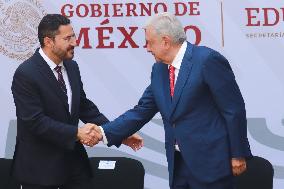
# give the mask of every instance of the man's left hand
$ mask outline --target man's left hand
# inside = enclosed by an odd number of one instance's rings
[[[232,166],[232,172],[234,176],[237,176],[241,174],[245,171],[247,167],[246,166],[246,162],[245,158],[232,158],[231,162]]]
[[[136,151],[143,147],[144,143],[144,141],[142,137],[137,134],[133,134],[133,135],[129,137],[126,139],[124,139],[122,143],[125,145],[129,146],[131,148],[135,151]]]

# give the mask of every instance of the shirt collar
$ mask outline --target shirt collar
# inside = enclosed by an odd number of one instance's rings
[[[41,47],[39,50],[39,53],[49,66],[51,69],[52,70],[54,70],[56,66],[57,66],[57,64],[56,64],[46,55],[42,49]],[[59,65],[58,63],[58,66],[61,66],[61,69],[64,70],[65,68],[63,64],[63,60],[62,63],[61,61]]]
[[[179,70],[181,66],[182,61],[186,51],[187,46],[187,42],[185,41],[184,41],[178,52],[175,57],[171,65],[176,69],[178,69]]]

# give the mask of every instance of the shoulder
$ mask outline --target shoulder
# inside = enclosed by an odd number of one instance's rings
[[[16,89],[14,88],[16,87],[27,86],[28,83],[31,86],[36,86],[33,84],[35,84],[37,80],[38,79],[33,76],[36,75],[37,68],[36,70],[36,63],[38,62],[35,62],[31,59],[33,59],[32,57],[22,62],[15,71],[13,78],[12,86],[12,90]]]
[[[194,57],[198,57],[206,59],[207,58],[213,54],[219,53],[217,51],[206,46],[199,46],[193,45],[192,52]]]
[[[195,61],[199,61],[200,62],[203,64],[209,64],[215,62],[216,64],[216,62],[224,64],[228,64],[228,62],[226,58],[219,52],[213,49],[206,46],[199,46],[193,45],[192,56]]]
[[[36,64],[38,61],[34,54],[33,56],[21,63],[18,67],[15,72],[15,76],[17,74],[21,74],[28,75],[33,74],[33,71],[34,73],[36,66]]]

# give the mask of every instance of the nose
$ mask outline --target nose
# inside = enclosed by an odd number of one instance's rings
[[[78,46],[76,37],[74,37],[76,36],[72,37],[71,42],[71,46],[76,47]]]
[[[70,44],[74,47],[77,47],[78,45],[76,40],[73,40],[75,41],[71,43],[73,44]]]

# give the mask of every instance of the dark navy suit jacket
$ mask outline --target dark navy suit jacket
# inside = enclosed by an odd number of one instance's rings
[[[151,84],[147,87],[138,103],[133,109],[129,110],[112,122],[102,125],[110,145],[117,144],[124,138],[136,132],[159,111],[163,120],[165,132],[165,146],[168,165],[170,183],[172,185],[174,165],[174,145],[176,140],[186,163],[196,179],[202,182],[212,182],[222,177],[231,175],[231,158],[246,157],[250,157],[251,153],[247,137],[247,126],[245,105],[240,91],[231,68],[227,60],[217,52],[206,47],[199,47],[188,43],[175,86],[173,100],[170,96],[170,92],[168,70],[168,65],[161,63],[154,63],[151,76]]]
[[[25,183],[41,185],[60,185],[65,182],[75,162],[83,164],[91,175],[87,154],[83,145],[77,142],[77,128],[79,119],[86,123],[86,122],[98,124],[103,124],[108,122],[107,118],[99,111],[95,104],[86,98],[77,63],[71,60],[63,62],[67,72],[72,92],[72,102],[71,113],[69,113],[68,106],[67,97],[61,88],[54,74],[48,65],[41,56],[37,50],[34,55],[19,66],[14,75],[12,86],[12,91],[16,107],[17,123],[17,135],[16,146],[14,156],[14,162],[12,168],[12,175],[16,177],[20,182]]]

